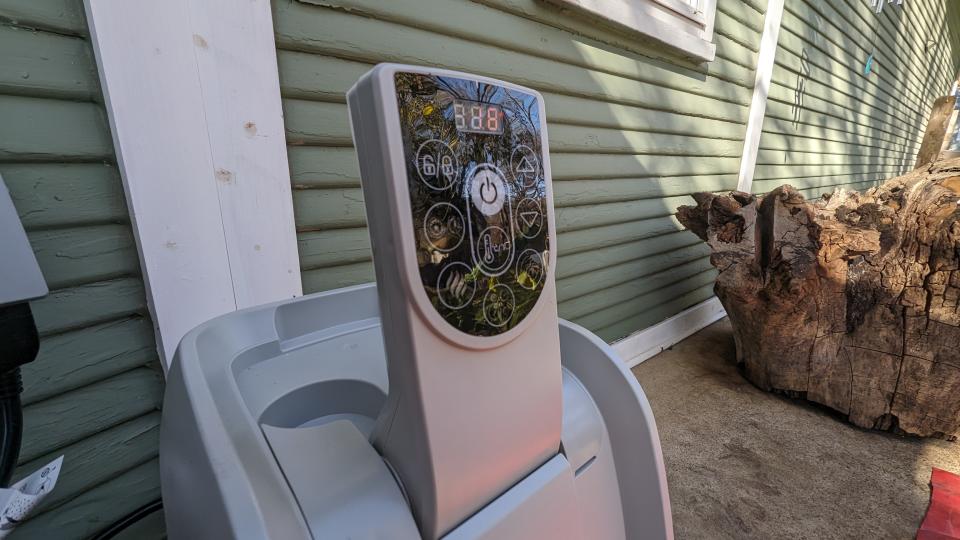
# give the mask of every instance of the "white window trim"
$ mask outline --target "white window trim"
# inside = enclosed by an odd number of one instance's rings
[[[716,0],[701,0],[699,9],[695,9],[688,3],[681,0],[546,0],[558,6],[575,10],[612,27],[641,35],[649,39],[662,43],[683,56],[706,62],[712,61],[715,57],[716,45],[712,42],[716,9]]]
[[[654,2],[661,5],[682,16],[702,26],[706,26],[706,15],[701,8],[695,8],[689,3],[682,0],[651,0]]]
[[[162,364],[167,368],[183,335],[197,325],[230,311],[302,294],[270,0],[84,0],[116,152],[138,248],[149,307],[154,322]]]

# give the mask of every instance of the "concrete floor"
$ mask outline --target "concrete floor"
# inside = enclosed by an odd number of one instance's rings
[[[651,403],[659,430],[666,465],[677,539],[789,539],[914,538],[929,501],[929,477],[932,466],[960,473],[960,443],[910,438],[863,430],[847,424],[820,407],[762,392],[743,379],[735,367],[735,351],[729,322],[724,319],[633,369]]]

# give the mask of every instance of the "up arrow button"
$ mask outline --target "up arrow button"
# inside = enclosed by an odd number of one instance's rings
[[[540,163],[535,152],[530,147],[523,145],[519,145],[513,151],[511,157],[511,167],[514,177],[519,180],[524,188],[530,188],[534,186],[540,174]]]
[[[523,174],[534,174],[537,172],[535,167],[527,156],[523,156],[520,162],[517,167],[517,172]]]

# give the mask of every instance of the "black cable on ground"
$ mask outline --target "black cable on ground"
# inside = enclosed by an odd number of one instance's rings
[[[121,532],[152,513],[162,509],[162,500],[158,499],[147,504],[130,513],[111,525],[106,529],[91,538],[91,540],[108,540],[113,538]]]

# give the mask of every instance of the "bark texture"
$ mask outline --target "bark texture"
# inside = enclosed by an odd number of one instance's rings
[[[694,195],[697,205],[681,207],[677,215],[683,225],[709,243],[712,249],[711,263],[720,271],[714,288],[733,324],[738,358],[746,377],[759,387],[814,401],[839,411],[857,426],[953,439],[960,433],[960,205],[960,159],[939,162],[891,180],[862,194],[841,189],[816,201],[808,201],[788,184],[760,197],[742,193]]]

